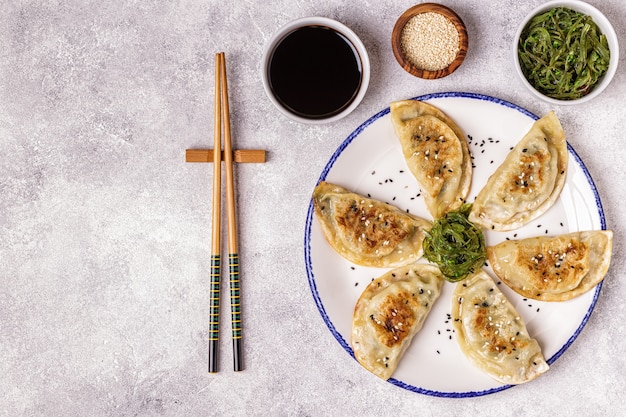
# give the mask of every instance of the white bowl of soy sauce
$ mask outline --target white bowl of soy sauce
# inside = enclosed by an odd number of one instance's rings
[[[342,23],[325,17],[308,17],[295,20],[282,27],[270,40],[266,46],[262,60],[262,77],[265,90],[269,98],[280,111],[290,118],[300,122],[314,124],[329,123],[343,118],[355,109],[363,98],[368,87],[370,75],[370,66],[368,54],[362,42],[354,32]]]

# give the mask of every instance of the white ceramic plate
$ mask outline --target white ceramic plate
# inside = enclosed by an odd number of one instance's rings
[[[341,145],[332,156],[319,178],[340,185],[358,193],[390,203],[426,219],[432,219],[420,194],[420,187],[405,163],[398,140],[394,134],[387,108],[363,123]],[[421,330],[416,336],[389,382],[411,391],[442,397],[471,397],[493,393],[510,387],[494,380],[473,366],[460,350],[449,319],[454,284],[445,282],[440,296]],[[468,201],[472,202],[488,178],[504,159],[509,151],[531,127],[537,116],[509,102],[483,95],[453,92],[416,97],[438,107],[455,120],[467,136],[474,162],[473,180]],[[314,216],[312,203],[308,211],[304,241],[306,266],[311,290],[320,313],[331,332],[347,352],[354,357],[350,344],[351,319],[355,303],[371,279],[381,275],[387,270],[357,266],[341,257],[328,245]],[[486,245],[494,245],[507,238],[522,238],[540,235],[554,235],[576,231],[605,229],[604,215],[596,188],[585,166],[573,149],[569,147],[569,165],[565,186],[557,203],[541,217],[516,231],[506,232],[485,231]],[[558,303],[551,303],[524,299],[497,280],[499,286],[514,304],[526,323],[530,334],[538,340],[550,364],[560,357],[574,341],[586,323],[600,293],[601,285],[574,300]],[[495,278],[490,267],[485,268]]]

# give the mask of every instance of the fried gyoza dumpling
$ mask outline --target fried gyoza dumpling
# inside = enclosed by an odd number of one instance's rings
[[[494,280],[482,269],[480,272],[458,283],[454,291],[452,306],[453,325],[461,349],[474,365],[498,381],[505,384],[520,384],[531,380],[548,370],[549,366],[545,360],[538,342],[529,335],[525,324],[512,304],[498,288]]]
[[[504,161],[489,179],[476,198],[468,220],[489,229],[503,231],[516,229],[538,217],[549,209],[557,200],[565,183],[568,158],[567,144],[564,132],[556,114],[552,111],[535,122],[529,131],[506,157]]]
[[[551,237],[536,237],[519,240],[508,240],[487,249],[488,257],[494,271],[499,278],[515,291],[525,297],[545,301],[565,301],[576,297],[589,290],[602,281],[609,268],[612,251],[612,231],[582,231]]]
[[[399,138],[407,165],[422,187],[426,204],[433,217],[437,218],[449,211],[458,208],[465,200],[470,189],[472,170],[472,165],[467,142],[460,128],[445,114],[437,108],[424,102],[413,100],[405,100],[391,103],[390,113],[395,132]]]
[[[351,342],[355,357],[363,367],[385,380],[391,377],[404,353],[415,335],[421,328],[435,301],[439,297],[443,281],[443,277],[437,266],[426,264],[417,263],[395,269],[372,281],[364,291],[357,302],[353,316]]]
[[[394,206],[351,192],[340,186],[321,181],[314,190],[313,201],[315,212],[327,241],[341,256],[358,265],[376,267],[395,267],[410,264],[423,256],[422,244],[426,231],[432,227],[430,222],[403,211]]]

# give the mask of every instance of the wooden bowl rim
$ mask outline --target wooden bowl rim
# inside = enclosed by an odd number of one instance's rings
[[[399,64],[408,72],[415,76],[426,79],[435,79],[444,77],[454,72],[461,64],[464,60],[468,49],[468,38],[466,26],[458,14],[448,7],[437,3],[422,3],[411,7],[404,12],[397,20],[392,31],[392,47],[394,55]],[[459,50],[454,60],[446,67],[442,69],[434,71],[419,68],[406,58],[403,53],[401,43],[401,34],[407,22],[413,17],[426,12],[434,12],[442,15],[451,21],[458,31],[459,37]]]

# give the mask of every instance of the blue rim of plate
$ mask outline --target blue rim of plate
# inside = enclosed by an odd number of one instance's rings
[[[311,229],[313,218],[313,203],[311,199],[307,214],[304,239],[304,250],[305,264],[310,288],[317,307],[323,319],[333,336],[352,358],[356,360],[352,349],[349,344],[337,330],[327,314],[319,295],[315,281],[311,256]],[[426,101],[438,98],[467,98],[492,102],[516,110],[536,121],[539,117],[531,112],[511,102],[483,94],[463,92],[444,92],[423,95],[412,98],[415,100]],[[430,396],[450,398],[465,398],[482,396],[502,391],[515,386],[508,385],[481,391],[451,392],[434,391],[411,385],[391,377],[388,382],[403,389]],[[330,170],[340,155],[361,132],[374,122],[390,112],[391,108],[387,107],[368,119],[350,134],[336,150],[324,168],[317,182],[325,180]],[[575,332],[559,350],[546,361],[551,365],[568,349],[579,335],[587,323],[595,307],[602,288],[602,281],[596,287],[592,301],[587,312]],[[594,195],[600,221],[601,230],[606,230],[606,221],[600,197],[594,182],[588,170],[579,156],[568,142],[568,151],[582,170]]]

